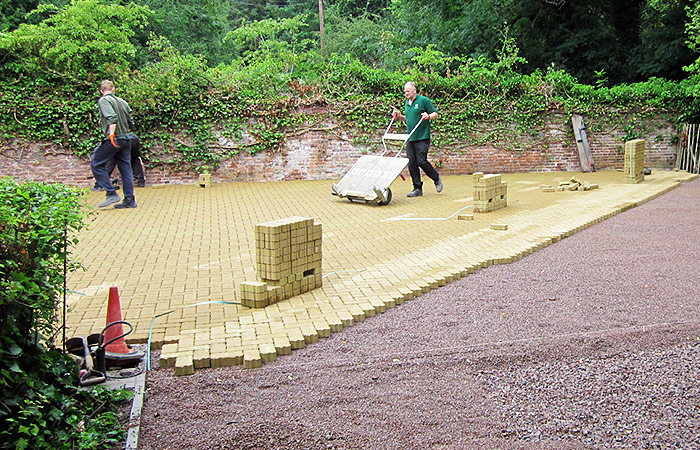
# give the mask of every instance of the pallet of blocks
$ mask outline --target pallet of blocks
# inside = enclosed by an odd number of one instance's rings
[[[473,173],[473,190],[474,212],[481,213],[490,212],[507,206],[507,183],[501,181],[501,174],[491,174],[485,175],[481,172]]]
[[[644,168],[645,146],[645,140],[641,139],[636,139],[625,142],[624,161],[624,173],[626,181],[631,184],[636,184],[644,181]]]
[[[241,284],[241,304],[254,308],[261,308],[322,286],[321,263],[322,229],[321,224],[314,224],[314,219],[302,217],[290,217],[255,225],[256,251],[256,273],[258,281],[246,281]]]

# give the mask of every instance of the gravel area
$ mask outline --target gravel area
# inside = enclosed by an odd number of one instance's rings
[[[587,229],[512,264],[492,266],[354,326],[256,370],[233,368],[200,370],[188,377],[175,377],[172,369],[149,372],[139,449],[501,449],[700,449],[700,295],[696,286],[700,278],[699,221],[700,180],[694,180],[658,198]]]

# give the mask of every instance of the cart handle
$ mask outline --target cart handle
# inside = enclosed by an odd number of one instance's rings
[[[387,134],[397,116],[397,112],[395,110],[392,115],[392,118],[384,133],[385,134]]]
[[[421,118],[408,135],[408,136],[398,151],[394,156],[395,157],[396,157],[402,152],[403,148],[416,130],[420,125],[424,119],[422,116]]]

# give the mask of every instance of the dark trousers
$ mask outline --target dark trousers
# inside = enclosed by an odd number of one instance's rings
[[[141,155],[141,147],[139,137],[130,139],[131,145],[131,168],[134,182],[145,183],[145,177],[142,164],[140,159]],[[107,164],[106,169],[109,176],[111,177],[117,164],[114,159]]]
[[[127,139],[117,139],[117,143],[119,147],[114,147],[109,140],[105,140],[96,148],[91,161],[91,169],[97,185],[105,190],[108,196],[116,194],[116,190],[110,180],[110,175],[107,170],[107,166],[111,161],[115,161],[120,173],[123,183],[123,191],[125,200],[134,200],[134,190],[133,177],[131,167],[131,142]]]
[[[409,160],[408,165],[409,170],[412,180],[414,189],[422,189],[422,184],[420,172],[421,168],[426,175],[436,183],[439,179],[439,174],[427,159],[429,144],[430,146],[430,139],[423,139],[425,140],[411,141],[406,142],[406,152]]]

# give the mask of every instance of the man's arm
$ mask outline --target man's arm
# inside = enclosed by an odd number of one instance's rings
[[[100,113],[105,119],[107,123],[112,124],[112,123],[116,124],[117,120],[117,114],[112,104],[104,97],[103,97],[98,101],[98,105]]]
[[[116,123],[108,125],[108,136],[110,140],[110,141],[114,147],[119,148],[119,145],[117,144],[115,139]]]

